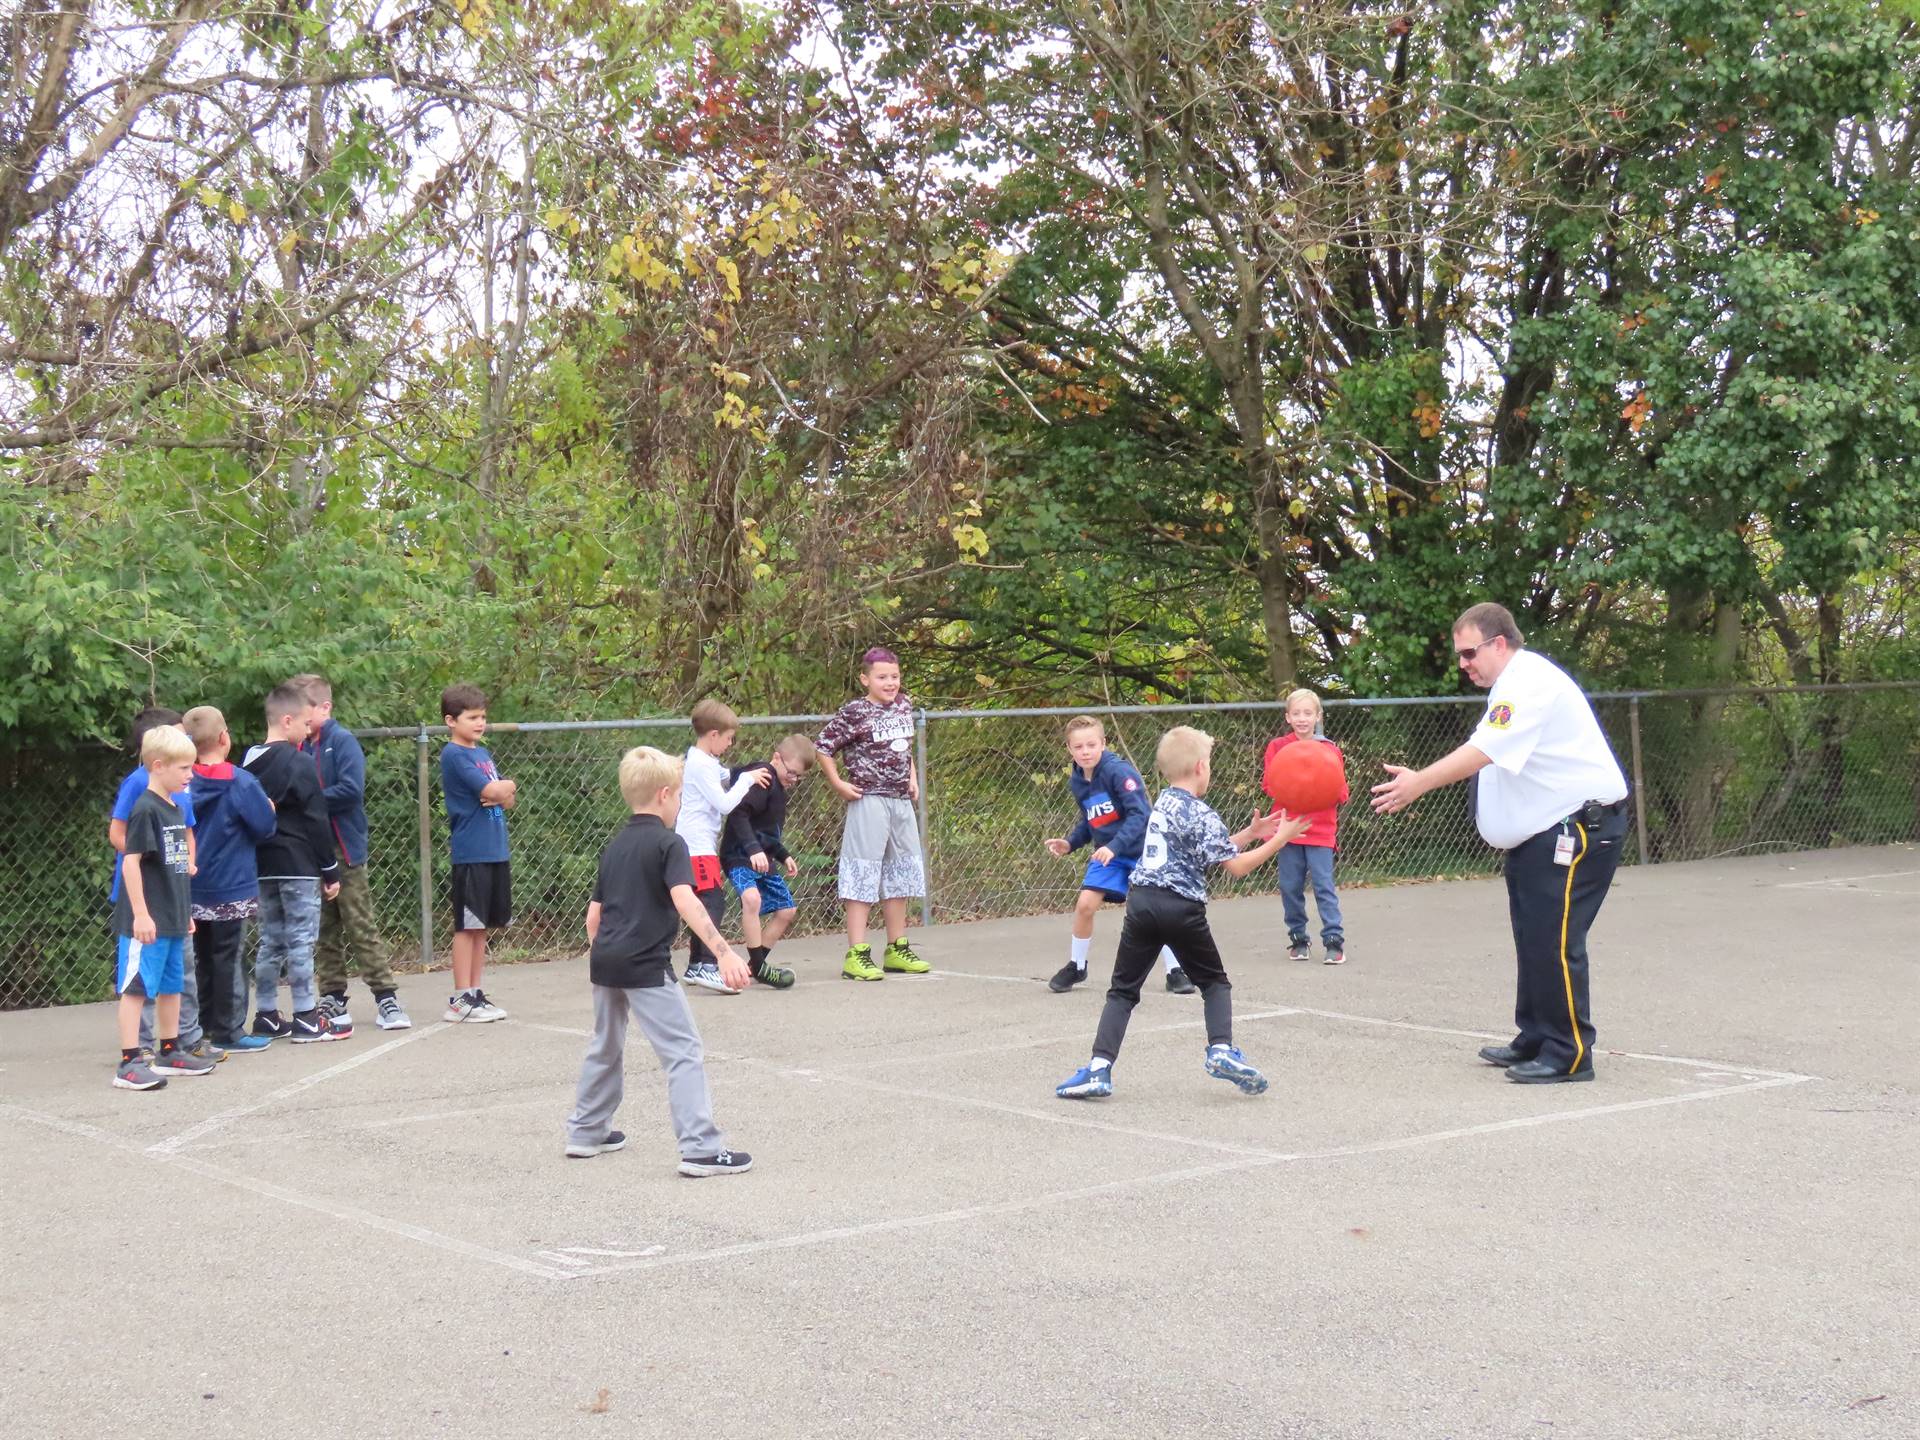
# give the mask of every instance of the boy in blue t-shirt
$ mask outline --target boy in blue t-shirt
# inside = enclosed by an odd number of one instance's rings
[[[142,763],[129,773],[119,785],[111,812],[108,838],[116,856],[109,896],[110,903],[119,904],[122,886],[121,858],[125,853],[128,822],[139,797],[149,789],[148,769]],[[200,1023],[196,977],[189,966],[182,988],[178,1036],[180,1043],[198,1057],[216,1062],[225,1058],[225,1050],[209,1041]],[[147,733],[163,725],[180,725],[182,713],[166,707],[149,707],[137,713],[130,732],[129,750],[139,756]],[[183,789],[169,797],[182,814],[186,828],[189,875],[197,866],[195,819],[189,790]],[[156,998],[148,994],[143,1003],[139,1028],[139,1047],[146,1056],[153,1054]]]
[[[441,706],[450,739],[440,754],[442,785],[451,828],[454,992],[442,1017],[449,1022],[485,1023],[506,1018],[506,1012],[488,999],[481,988],[489,931],[505,927],[511,920],[511,882],[505,810],[516,804],[516,783],[501,777],[488,750],[481,745],[487,726],[487,696],[476,686],[460,684],[443,691]]]

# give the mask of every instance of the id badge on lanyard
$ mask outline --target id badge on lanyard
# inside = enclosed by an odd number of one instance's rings
[[[1573,863],[1575,848],[1575,836],[1564,830],[1556,838],[1554,856],[1554,863],[1558,866],[1566,867]]]

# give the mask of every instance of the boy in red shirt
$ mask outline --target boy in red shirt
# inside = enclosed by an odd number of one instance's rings
[[[1311,878],[1321,925],[1325,964],[1338,965],[1346,960],[1343,925],[1334,878],[1337,831],[1337,806],[1302,817],[1312,822],[1307,832],[1281,849],[1276,864],[1288,935],[1288,957],[1299,962],[1311,959],[1305,893],[1306,883]],[[1287,746],[1300,743],[1329,745],[1345,764],[1339,747],[1315,732],[1322,727],[1323,711],[1319,696],[1309,689],[1297,689],[1287,697],[1286,716],[1289,732],[1269,741],[1263,758],[1262,775],[1267,776],[1275,756]],[[1343,775],[1340,804],[1349,799]]]

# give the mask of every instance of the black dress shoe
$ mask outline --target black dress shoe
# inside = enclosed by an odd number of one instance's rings
[[[1507,1067],[1507,1078],[1517,1083],[1530,1084],[1543,1084],[1590,1081],[1596,1076],[1592,1064],[1569,1072],[1551,1063],[1535,1058],[1512,1064]]]
[[[1182,968],[1177,967],[1167,972],[1165,983],[1168,992],[1183,995],[1196,993],[1196,987]]]
[[[1480,1058],[1492,1065],[1504,1067],[1532,1060],[1534,1056],[1520,1051],[1509,1045],[1490,1045],[1481,1048],[1478,1052]]]

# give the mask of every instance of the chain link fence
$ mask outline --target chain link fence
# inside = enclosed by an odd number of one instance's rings
[[[1657,863],[1772,850],[1882,844],[1920,839],[1920,681],[1856,686],[1595,695],[1595,710],[1635,788],[1627,863]],[[921,918],[943,923],[1068,910],[1087,855],[1053,859],[1042,842],[1073,827],[1063,726],[1076,711],[924,712],[918,736],[930,892]],[[105,1000],[110,992],[108,805],[130,761],[108,750],[61,754],[0,753],[0,1009]],[[510,814],[515,922],[493,942],[497,960],[576,954],[585,948],[583,920],[601,846],[626,817],[615,778],[619,755],[636,743],[679,751],[690,737],[678,720],[494,725],[487,740],[502,773],[519,781],[518,805]],[[1399,817],[1376,818],[1363,797],[1384,763],[1427,764],[1467,738],[1484,707],[1484,696],[1439,699],[1328,701],[1325,732],[1345,750],[1354,798],[1340,813],[1339,879],[1343,887],[1496,873],[1500,856],[1477,837],[1460,788],[1433,794]],[[370,886],[393,964],[416,969],[446,956],[449,938],[447,829],[438,778],[439,727],[364,730],[371,834]],[[1130,758],[1157,791],[1151,757],[1166,728],[1191,723],[1216,736],[1211,803],[1237,829],[1260,803],[1259,769],[1266,742],[1286,728],[1280,705],[1099,708],[1111,747]],[[835,931],[841,923],[834,882],[843,806],[816,774],[792,794],[785,840],[799,863],[797,934]],[[729,762],[763,760],[787,733],[818,734],[824,715],[745,719]],[[1215,884],[1219,895],[1271,893],[1272,872]]]

